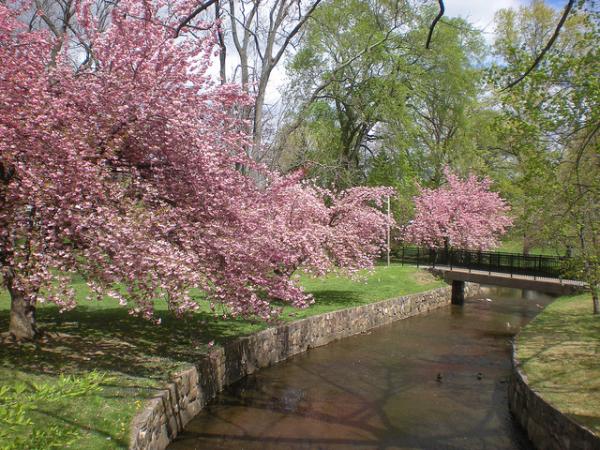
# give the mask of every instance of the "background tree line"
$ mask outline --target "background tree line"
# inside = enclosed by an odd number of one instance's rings
[[[513,235],[521,241],[523,252],[552,238],[561,249],[580,246],[581,234],[591,234],[597,218],[598,129],[598,10],[596,0],[565,1],[570,8],[556,40],[533,71],[510,89],[503,89],[525,72],[550,39],[563,13],[538,0],[520,8],[501,10],[496,14],[493,33],[485,34],[463,19],[442,17],[434,30],[430,24],[439,11],[437,3],[406,0],[205,0],[185,9],[174,32],[203,33],[202,25],[218,20],[218,77],[221,83],[239,83],[253,98],[252,104],[240,108],[239,115],[246,120],[253,140],[245,149],[253,159],[285,172],[302,167],[323,186],[341,188],[363,184],[396,186],[399,196],[393,207],[400,221],[411,218],[410,198],[416,193],[416,186],[437,187],[444,182],[443,170],[447,166],[463,176],[469,172],[492,177],[496,187],[511,203],[516,220]],[[72,36],[84,51],[87,47],[73,20],[76,0],[35,0],[34,8],[45,13],[31,14],[29,28],[48,28],[58,36]],[[279,79],[285,69],[285,81],[279,103],[269,104],[275,70]],[[108,22],[113,1],[99,0],[95,3],[100,22]],[[592,212],[580,216],[577,222],[587,222],[583,229],[574,224],[576,210]],[[562,228],[556,223],[573,224]]]

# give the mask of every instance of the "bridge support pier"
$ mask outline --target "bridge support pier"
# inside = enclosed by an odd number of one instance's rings
[[[452,280],[452,286],[451,303],[454,305],[464,305],[464,294],[465,282],[458,280]]]

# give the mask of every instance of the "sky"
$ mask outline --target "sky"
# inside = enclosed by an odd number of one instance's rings
[[[529,2],[521,0],[445,0],[445,16],[450,17],[461,17],[468,20],[476,27],[486,32],[492,33],[493,29],[493,20],[495,12],[504,8],[516,8]]]
[[[495,12],[500,9],[507,8],[516,8],[522,5],[527,5],[531,3],[529,0],[444,0],[446,10],[445,15],[449,17],[460,17],[468,19],[475,26],[486,31],[492,32],[492,23]],[[556,9],[563,10],[568,0],[545,0],[545,3]]]

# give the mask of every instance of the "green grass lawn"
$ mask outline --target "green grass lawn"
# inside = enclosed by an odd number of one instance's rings
[[[519,254],[523,252],[523,244],[522,239],[510,238],[502,241],[499,247],[494,249],[492,251],[515,253],[519,253]],[[529,253],[533,255],[563,256],[565,255],[565,248],[557,248],[550,246],[536,246],[531,248]]]
[[[520,333],[517,343],[517,353],[530,384],[542,397],[557,408],[600,435],[600,317],[592,315],[592,302],[589,293],[576,296],[559,298],[547,307]]]
[[[171,316],[164,304],[157,304],[157,314],[163,322],[158,326],[131,315],[114,300],[108,298],[100,302],[81,301],[75,310],[60,314],[53,305],[41,305],[37,312],[38,324],[51,335],[49,342],[38,344],[0,344],[0,386],[18,381],[29,383],[42,381],[53,383],[61,373],[81,374],[94,370],[106,373],[109,378],[101,392],[40,406],[32,418],[37,426],[57,425],[80,433],[80,438],[70,447],[80,449],[103,449],[128,447],[130,421],[147,399],[153,396],[175,372],[192,363],[207,350],[210,340],[219,345],[231,339],[261,330],[270,325],[259,321],[218,318],[206,308],[186,319],[178,319]],[[427,273],[410,266],[391,265],[391,267],[380,266],[359,282],[336,276],[317,279],[302,276],[302,285],[315,296],[316,303],[307,309],[299,310],[286,306],[280,320],[288,321],[435,288],[445,284]],[[0,292],[0,331],[7,331],[9,319],[9,300],[6,292]],[[79,297],[85,298],[87,286],[81,280],[73,282]]]

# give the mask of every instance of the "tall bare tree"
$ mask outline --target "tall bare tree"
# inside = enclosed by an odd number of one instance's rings
[[[253,129],[253,144],[249,151],[255,160],[262,162],[269,162],[269,152],[265,148],[265,122],[268,121],[266,103],[267,88],[275,68],[279,64],[289,48],[294,46],[304,26],[322,0],[225,0],[221,6],[223,19],[227,19],[224,28],[226,35],[222,42],[222,48],[226,47],[229,37],[238,63],[229,81],[240,81],[247,92],[255,96],[254,106],[244,111],[244,115],[251,121]],[[226,73],[226,59],[221,58],[221,73],[223,77]]]

